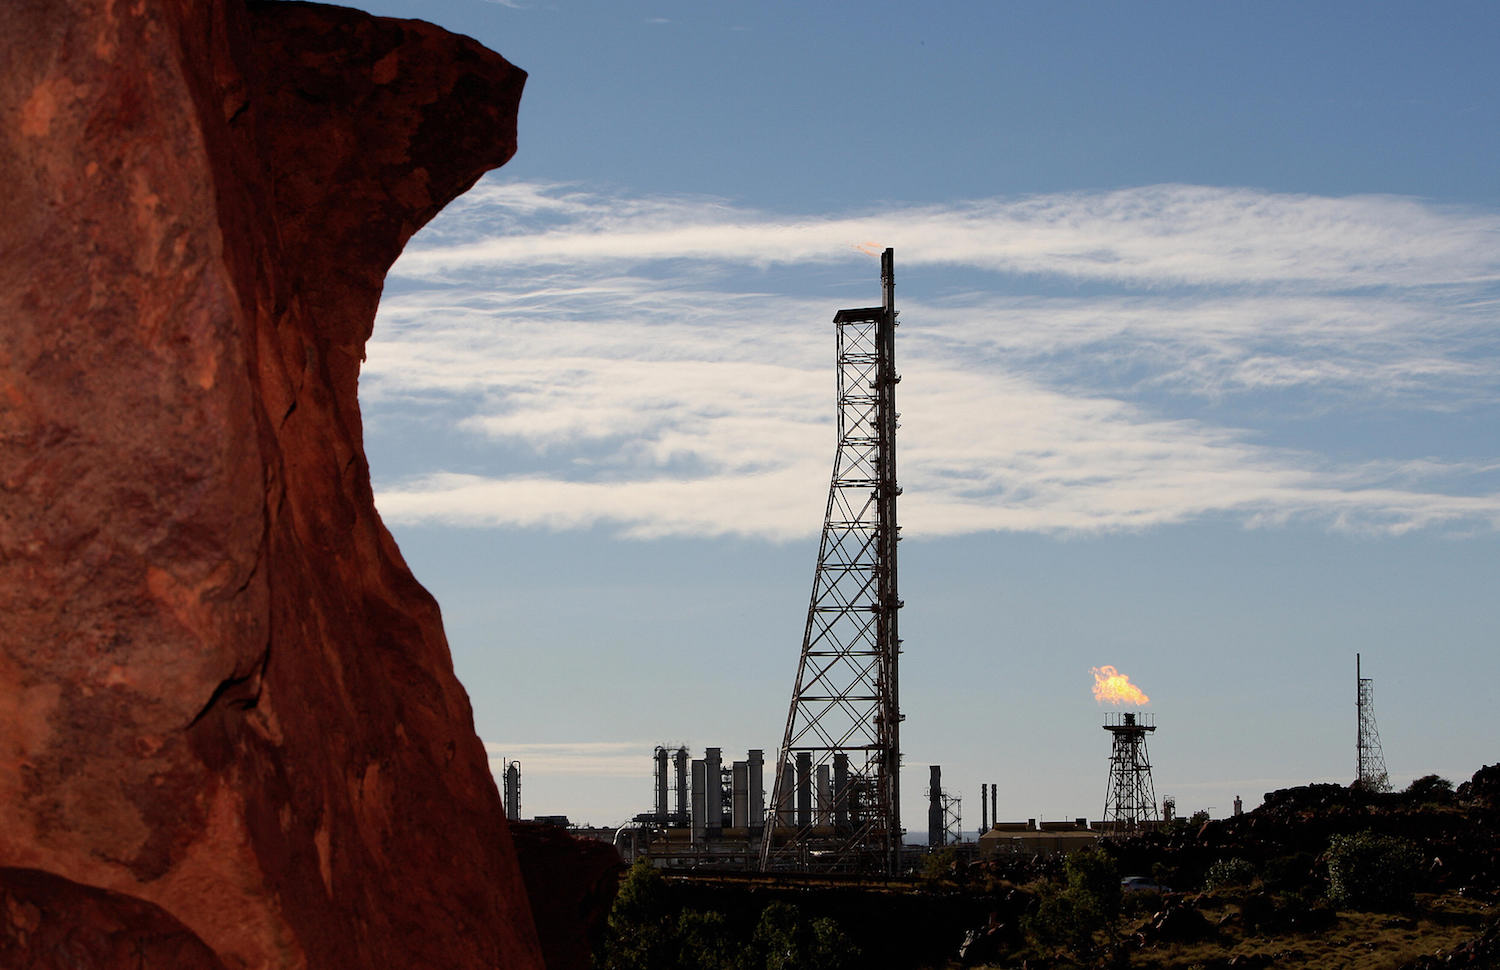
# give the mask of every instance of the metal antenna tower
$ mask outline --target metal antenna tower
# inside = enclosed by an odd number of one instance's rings
[[[894,343],[895,326],[893,250],[888,248],[881,256],[882,306],[838,311],[835,315],[838,443],[800,659],[779,756],[761,856],[762,869],[787,866],[898,871],[901,840],[898,657],[897,541],[895,433],[896,429]],[[819,810],[812,808],[813,778],[818,777]]]
[[[1361,676],[1359,652],[1356,656],[1357,702],[1357,732],[1356,745],[1357,751],[1356,786],[1366,791],[1387,792],[1391,789],[1373,711],[1373,680]]]
[[[1134,712],[1107,716],[1103,728],[1114,736],[1105,806],[1102,818],[1107,830],[1125,833],[1135,833],[1145,824],[1158,821],[1153,784],[1145,735],[1157,729],[1149,720],[1141,721]]]

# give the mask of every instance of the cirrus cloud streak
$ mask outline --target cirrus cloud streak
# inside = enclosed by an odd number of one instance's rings
[[[1500,528],[1493,441],[1427,433],[1494,415],[1500,344],[1494,321],[1500,260],[1500,218],[1389,197],[1333,199],[1182,186],[905,208],[847,216],[781,218],[706,200],[619,197],[562,186],[490,181],[425,231],[397,264],[369,349],[361,389],[377,462],[379,508],[389,521],[570,529],[606,524],[634,537],[738,534],[782,541],[816,531],[833,451],[831,312],[874,301],[872,264],[856,242],[877,237],[897,246],[900,302],[902,520],[909,537],[993,530],[1056,532],[1140,529],[1224,514],[1252,526],[1314,520],[1323,527],[1380,532]],[[403,464],[398,428],[454,442],[437,460]],[[1410,432],[1384,441],[1369,429],[1390,425]]]

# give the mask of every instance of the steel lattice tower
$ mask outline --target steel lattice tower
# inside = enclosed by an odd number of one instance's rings
[[[1357,765],[1355,786],[1368,791],[1383,792],[1390,791],[1390,785],[1373,711],[1373,680],[1361,677],[1360,656],[1357,652],[1356,659],[1357,702]]]
[[[962,832],[961,797],[944,792],[941,796],[943,819],[944,845],[958,844],[963,841]]]
[[[1134,712],[1110,716],[1103,727],[1113,735],[1109,780],[1102,819],[1106,827],[1113,826],[1115,832],[1137,832],[1144,823],[1155,823],[1158,819],[1145,734],[1155,731],[1155,725],[1139,720]]]
[[[896,483],[894,335],[897,313],[894,307],[893,250],[885,249],[881,261],[883,306],[839,311],[835,316],[838,443],[799,664],[779,757],[762,850],[762,868],[789,866],[897,871],[901,840],[899,772],[898,624]]]

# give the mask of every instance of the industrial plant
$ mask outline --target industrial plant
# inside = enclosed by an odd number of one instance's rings
[[[1102,812],[1097,819],[1001,821],[998,814],[998,783],[980,785],[980,824],[972,842],[964,838],[961,796],[943,787],[941,765],[929,765],[927,846],[907,846],[900,811],[900,789],[899,616],[896,445],[896,404],[894,262],[891,248],[881,254],[882,304],[835,313],[837,444],[800,655],[781,742],[768,767],[763,748],[749,749],[742,759],[726,760],[721,747],[706,747],[698,758],[684,745],[658,745],[652,754],[653,806],[618,828],[582,832],[612,842],[627,860],[646,858],[658,866],[680,870],[756,870],[770,872],[896,874],[911,870],[916,853],[947,848],[984,858],[1069,852],[1105,837],[1128,837],[1171,823],[1177,811],[1174,797],[1157,802],[1147,739],[1158,729],[1146,693],[1113,666],[1092,667],[1094,698],[1110,708],[1102,724],[1110,739]],[[1361,675],[1357,656],[1357,784],[1374,792],[1390,789],[1371,707],[1372,682]],[[503,771],[505,811],[520,819],[521,764],[506,760]],[[533,821],[569,824],[561,815]]]
[[[815,763],[813,752],[792,749],[792,757],[772,767],[771,790],[789,792],[768,802],[765,750],[749,749],[743,759],[726,761],[721,747],[706,747],[698,758],[684,745],[658,745],[651,754],[652,807],[616,829],[575,829],[576,833],[613,843],[627,862],[645,858],[658,867],[687,871],[763,870],[769,857],[773,871],[869,873],[908,872],[923,853],[951,847],[979,860],[1065,853],[1091,845],[1104,837],[1130,837],[1169,824],[1178,816],[1175,797],[1156,798],[1147,738],[1158,729],[1153,715],[1139,711],[1110,711],[1102,724],[1110,739],[1103,811],[1098,818],[1001,820],[998,811],[999,783],[981,783],[979,797],[980,824],[971,842],[962,831],[962,798],[942,785],[942,765],[929,765],[927,845],[905,845],[890,857],[894,870],[886,869],[886,857],[869,851],[870,813],[858,808],[869,791],[867,780],[850,769],[849,752],[836,749],[825,763]],[[1364,677],[1356,656],[1357,787],[1372,791],[1390,791],[1372,709],[1373,681]],[[1112,667],[1094,668],[1094,695],[1102,703],[1150,703],[1147,695]],[[503,802],[509,818],[520,818],[521,762],[503,761]],[[540,816],[531,821],[568,826],[565,816]],[[1243,813],[1242,799],[1234,797],[1232,816]]]
[[[770,766],[768,802],[765,751],[751,748],[743,760],[725,761],[721,747],[708,747],[698,759],[684,746],[658,745],[653,754],[654,806],[609,836],[627,858],[647,857],[660,866],[891,874],[906,870],[900,795],[899,610],[896,432],[897,428],[895,346],[894,254],[888,248],[881,255],[881,305],[835,312],[837,444],[800,655],[781,743]],[[1111,828],[1132,831],[1157,819],[1142,734],[1155,726],[1136,727],[1135,714],[1122,715],[1122,737],[1134,739],[1113,758],[1111,781],[1124,795],[1107,798],[1104,820]],[[960,796],[943,788],[940,765],[931,765],[928,789],[928,849],[964,845]],[[519,812],[519,763],[506,763],[506,811]],[[990,813],[997,803],[996,786],[988,786],[982,836],[1007,831]],[[1028,831],[1055,833],[1061,824],[1030,821]],[[1130,686],[1113,701],[1148,699]],[[1003,840],[1008,848],[1029,842],[1022,833]],[[1079,820],[1091,838],[1105,829]],[[1112,668],[1101,669],[1128,685]]]

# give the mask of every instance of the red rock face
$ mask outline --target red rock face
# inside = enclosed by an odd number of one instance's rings
[[[420,22],[390,21],[335,7],[233,0],[12,0],[0,5],[0,575],[0,854],[9,923],[0,954],[54,938],[93,940],[88,966],[114,966],[132,934],[183,954],[149,964],[229,967],[540,967],[532,916],[466,695],[454,676],[436,605],[410,574],[374,510],[355,394],[358,369],[386,270],[412,233],[481,174],[511,157],[523,73],[475,43]]]
[[[225,965],[202,940],[161,909],[139,899],[79,885],[51,874],[22,869],[0,869],[0,910],[7,915],[0,929],[0,966],[38,970],[72,970],[82,967],[143,967],[179,970],[224,970]]]

